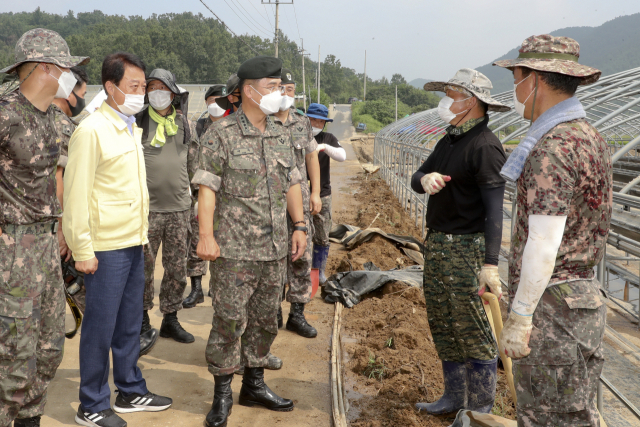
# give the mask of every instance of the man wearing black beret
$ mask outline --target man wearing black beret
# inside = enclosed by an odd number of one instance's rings
[[[226,84],[226,96],[221,96],[218,98],[216,100],[217,105],[226,110],[224,115],[225,117],[236,112],[241,104],[240,89],[239,87],[240,79],[237,74],[232,74],[229,78]]]
[[[259,405],[275,411],[293,411],[293,401],[276,396],[264,382],[264,367],[267,363],[271,345],[278,331],[276,318],[286,274],[288,255],[294,261],[300,258],[306,247],[307,227],[295,225],[289,254],[286,211],[296,224],[305,224],[300,186],[301,177],[288,136],[271,116],[279,110],[282,101],[280,76],[282,61],[271,57],[255,57],[240,65],[238,73],[242,104],[235,114],[227,116],[208,129],[201,138],[200,165],[191,183],[199,185],[198,210],[200,237],[196,253],[201,259],[210,261],[211,286],[214,314],[206,352],[209,371],[214,375],[215,387],[212,407],[205,420],[206,427],[225,427],[233,404],[231,386],[233,373],[241,367],[245,368],[238,403],[245,406]]]

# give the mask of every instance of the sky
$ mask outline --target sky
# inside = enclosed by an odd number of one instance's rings
[[[532,35],[548,33],[561,28],[579,26],[598,26],[616,17],[640,12],[640,0],[535,0],[526,2],[519,0],[391,0],[293,0],[294,5],[280,4],[280,27],[287,36],[300,44],[300,39],[304,39],[304,47],[315,61],[318,57],[318,49],[322,60],[329,54],[335,55],[343,65],[362,73],[367,50],[367,75],[374,79],[400,72],[408,81],[417,78],[448,80],[460,68],[482,66],[521,44],[524,39]],[[76,13],[98,10],[108,14],[148,16],[152,14],[191,12],[212,16],[199,0],[111,0],[58,0],[44,3],[38,0],[0,1],[0,12],[34,11],[38,6],[48,13],[66,14],[70,9]],[[275,7],[261,4],[270,0],[203,0],[237,34],[254,34],[265,38],[273,36]]]

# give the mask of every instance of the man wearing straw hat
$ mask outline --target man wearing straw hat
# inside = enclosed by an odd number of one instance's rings
[[[509,287],[510,313],[501,335],[500,351],[514,359],[513,372],[516,385],[518,426],[599,426],[599,418],[594,402],[598,382],[604,363],[602,345],[605,324],[606,308],[599,296],[600,283],[594,277],[593,268],[604,256],[612,209],[612,167],[608,145],[593,126],[588,123],[582,104],[574,95],[578,87],[598,81],[601,71],[579,64],[579,44],[571,38],[543,35],[530,37],[524,41],[517,59],[497,61],[494,65],[510,69],[514,75],[514,105],[519,115],[532,122],[527,134],[502,168],[501,175],[517,185],[517,213],[509,260]]]
[[[58,221],[62,214],[61,207],[56,195],[56,169],[60,164],[60,140],[54,124],[55,114],[52,105],[54,98],[67,99],[78,82],[69,68],[88,63],[89,57],[71,56],[67,43],[57,32],[39,28],[25,32],[15,44],[15,64],[0,70],[0,73],[17,73],[17,83],[0,90],[0,272],[0,389],[0,426],[13,425],[17,427],[39,426],[47,399],[47,389],[63,357],[65,309],[65,298],[60,262],[60,249],[57,235]]]
[[[437,109],[441,119],[450,125],[430,156],[412,177],[412,187],[417,193],[430,195],[426,215],[428,231],[425,243],[424,289],[429,323],[435,346],[442,363],[445,393],[438,401],[431,403],[417,403],[417,409],[433,414],[451,413],[463,408],[486,413],[490,412],[495,398],[497,375],[497,347],[480,296],[488,286],[499,299],[502,293],[498,269],[498,257],[502,235],[502,208],[505,182],[499,173],[505,161],[505,155],[499,140],[488,127],[488,111],[509,111],[508,107],[490,97],[492,85],[487,77],[475,70],[463,68],[449,82],[432,82],[425,85],[424,90],[446,92]]]

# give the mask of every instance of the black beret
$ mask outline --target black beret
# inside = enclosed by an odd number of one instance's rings
[[[226,96],[227,94],[226,84],[217,84],[212,86],[206,91],[204,98],[206,100],[208,97],[213,96]]]
[[[280,84],[294,84],[296,83],[293,77],[291,70],[284,68],[283,68],[281,73],[281,77],[282,83]]]
[[[281,78],[282,60],[278,58],[266,56],[257,56],[246,61],[238,68],[237,76],[241,79],[244,79]]]

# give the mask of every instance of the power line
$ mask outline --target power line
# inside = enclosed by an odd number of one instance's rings
[[[247,43],[242,38],[237,35],[215,14],[203,0],[199,0],[216,18],[229,32],[254,52],[260,56],[260,52],[259,52],[254,48]]]
[[[266,15],[269,20],[270,25],[273,26],[273,24],[270,17],[269,13],[265,4],[263,2],[263,6],[265,10],[266,14]]]
[[[232,8],[230,4],[226,1],[228,0],[223,0],[227,5],[240,20],[249,28],[253,31],[257,33],[260,33],[265,34],[263,31],[259,30],[253,26],[250,26],[249,23],[248,23],[240,17],[236,11],[236,9]],[[270,37],[268,34],[267,37]],[[239,12],[242,13],[242,11]]]
[[[268,26],[271,27],[272,25],[272,24],[268,18],[266,18],[264,14],[258,10],[251,0],[249,0],[249,4],[253,7],[261,18],[265,20]],[[265,11],[266,13],[266,9],[265,7]]]
[[[302,40],[300,33],[300,31],[297,18],[297,14],[295,6],[295,2],[293,5],[295,19],[298,32],[299,38]]]
[[[272,30],[268,29],[267,29],[263,27],[260,23],[251,16],[250,12],[247,11],[239,0],[236,0],[235,3],[236,3],[246,12],[248,16],[246,17],[249,19],[262,29],[267,32],[267,34]]]

